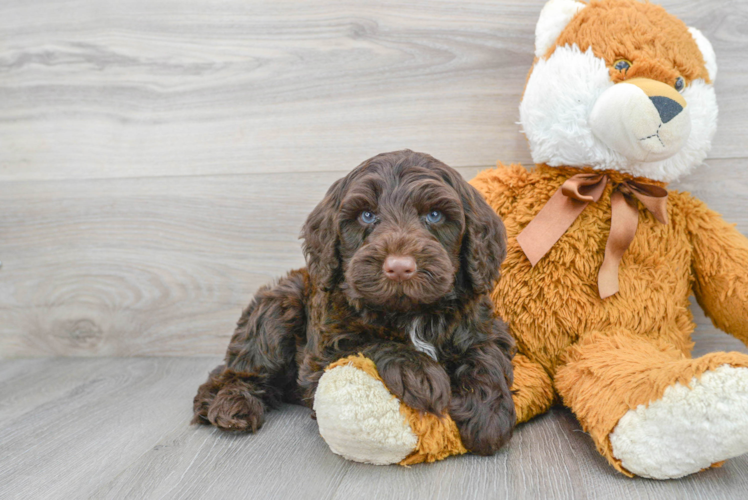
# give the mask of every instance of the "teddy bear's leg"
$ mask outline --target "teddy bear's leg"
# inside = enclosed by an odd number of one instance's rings
[[[373,362],[361,355],[342,359],[328,366],[317,387],[314,400],[314,408],[320,432],[332,451],[350,460],[380,465],[393,464],[409,465],[422,462],[433,462],[451,455],[465,453],[456,424],[449,416],[440,418],[432,414],[418,412],[401,402],[386,389]]]
[[[551,379],[543,367],[522,354],[516,354],[512,361],[514,374],[514,380],[511,389],[517,417],[518,424],[529,420],[533,417],[548,411],[555,401],[555,393]]]
[[[664,479],[681,477],[709,467],[729,458],[748,452],[748,356],[738,353],[712,353],[697,359],[689,359],[667,342],[643,337],[626,332],[612,334],[591,334],[567,351],[563,365],[556,371],[555,386],[565,404],[573,410],[585,430],[594,440],[598,449],[614,467],[625,474]]]

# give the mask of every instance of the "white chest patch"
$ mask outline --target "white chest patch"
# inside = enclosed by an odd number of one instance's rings
[[[434,360],[438,362],[438,358],[436,348],[430,343],[424,340],[420,335],[422,334],[421,321],[417,318],[412,324],[409,333],[410,338],[414,346],[417,350],[426,354]]]

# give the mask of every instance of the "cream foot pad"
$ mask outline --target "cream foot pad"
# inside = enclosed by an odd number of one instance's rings
[[[353,461],[382,465],[389,464],[409,465],[440,460],[452,455],[465,453],[456,424],[448,415],[439,417],[431,414],[422,414],[402,403],[385,387],[372,361],[360,355],[342,359],[330,365],[320,380],[315,396],[314,406],[320,433],[333,452]]]
[[[706,372],[699,378],[693,377],[689,388],[678,383],[667,388],[662,398],[646,406],[642,405],[627,412],[620,420],[610,438],[614,455],[628,471],[640,476],[661,479],[677,478],[708,468],[714,464],[748,452],[748,368],[738,368],[724,365],[714,370]]]

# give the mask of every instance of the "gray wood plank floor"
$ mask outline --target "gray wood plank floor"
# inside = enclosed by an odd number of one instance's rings
[[[748,455],[727,462],[725,466],[676,481],[629,479],[615,472],[595,451],[592,442],[567,410],[557,409],[518,428],[509,446],[493,457],[464,456],[429,465],[376,467],[349,462],[329,452],[306,408],[289,405],[269,414],[266,425],[255,435],[229,435],[208,427],[189,425],[193,392],[219,358],[173,358],[85,359],[61,358],[48,360],[11,360],[0,362],[0,499],[154,498],[179,499],[245,498],[250,499],[290,499],[294,498],[371,499],[393,498],[414,499],[587,499],[619,498],[744,499],[748,488]]]

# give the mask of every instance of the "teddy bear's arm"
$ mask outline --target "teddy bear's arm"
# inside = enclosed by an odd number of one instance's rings
[[[692,209],[685,215],[693,247],[692,265],[695,277],[694,290],[698,302],[716,327],[733,335],[748,345],[748,239],[739,232],[732,224],[728,224],[719,214],[709,209],[704,203],[692,199]]]
[[[417,411],[440,415],[445,412],[450,400],[450,383],[449,378],[443,367],[428,355],[413,348],[402,342],[388,341],[364,335],[343,334],[320,338],[317,344],[305,354],[299,368],[298,382],[303,392],[303,400],[311,403],[314,399],[319,381],[327,367],[343,358],[360,354],[373,362],[378,374],[387,389],[400,400]],[[346,345],[345,350],[341,349],[340,345]]]

